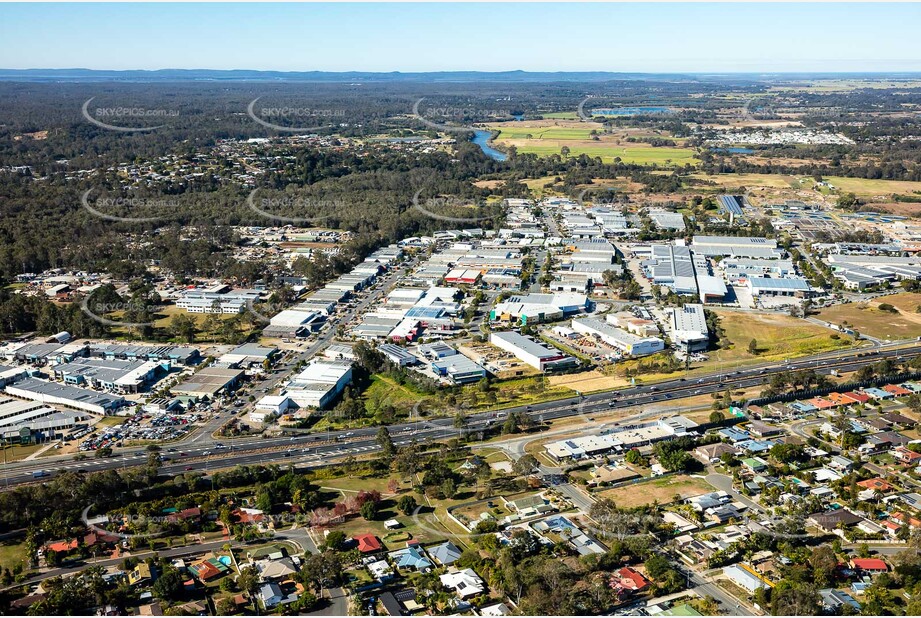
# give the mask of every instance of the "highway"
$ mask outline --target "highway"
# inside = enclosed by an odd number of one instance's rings
[[[774,373],[810,369],[826,373],[833,369],[848,373],[885,358],[906,359],[921,355],[921,344],[913,343],[906,347],[877,349],[871,352],[851,350],[806,357],[790,362],[748,367],[733,372],[715,373],[695,379],[682,378],[620,390],[471,414],[467,416],[467,431],[475,433],[499,423],[511,412],[528,415],[540,422],[580,415],[587,416],[611,410],[630,408],[732,389],[741,389],[761,385]],[[369,427],[330,434],[305,432],[283,437],[227,440],[225,445],[210,442],[191,442],[166,449],[162,454],[170,459],[164,462],[161,473],[173,475],[188,472],[209,472],[238,465],[297,463],[309,467],[324,465],[337,458],[367,454],[379,448],[375,438],[378,427]],[[9,486],[36,481],[32,472],[43,470],[52,473],[63,469],[91,472],[145,465],[147,453],[142,449],[108,458],[74,461],[66,456],[46,457],[38,460],[14,462],[4,467],[3,485]],[[451,416],[392,425],[388,427],[395,444],[401,446],[414,442],[429,443],[457,434]]]

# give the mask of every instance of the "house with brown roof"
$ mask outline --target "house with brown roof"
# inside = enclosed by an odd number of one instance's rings
[[[713,444],[700,446],[695,449],[695,455],[704,460],[713,463],[719,461],[722,456],[727,453],[734,455],[738,455],[742,450],[727,443],[719,442]]]
[[[199,507],[192,507],[171,513],[167,516],[167,520],[171,522],[176,522],[190,520],[196,520],[200,518],[202,513]]]
[[[828,533],[834,533],[841,527],[847,528],[855,525],[861,522],[864,518],[846,509],[842,508],[822,513],[816,513],[809,516],[807,522],[819,529]]]

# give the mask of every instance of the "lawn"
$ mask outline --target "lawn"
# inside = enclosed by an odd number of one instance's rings
[[[512,123],[493,123],[487,127],[499,132],[495,142],[504,147],[515,146],[520,153],[529,153],[543,156],[560,155],[563,148],[569,148],[569,157],[584,155],[601,158],[606,162],[612,162],[616,156],[628,163],[668,165],[677,165],[695,161],[696,152],[692,149],[677,147],[654,147],[641,142],[627,142],[622,135],[604,134],[602,124],[556,119],[552,120],[527,121]],[[596,132],[597,139],[593,139],[592,131]]]
[[[712,486],[704,480],[686,475],[672,475],[640,483],[636,483],[597,492],[593,495],[612,499],[619,507],[628,508],[646,505],[656,501],[660,504],[672,503],[674,495],[679,495],[684,498],[700,495],[715,490]]]
[[[25,563],[27,556],[25,542],[14,539],[0,541],[0,567],[12,569],[17,564],[22,564],[24,571],[27,566]]]
[[[578,113],[574,111],[568,111],[564,112],[556,112],[544,113],[540,115],[546,119],[580,120],[579,119]]]
[[[590,140],[503,140],[500,135],[499,143],[504,147],[515,146],[520,154],[536,154],[543,157],[561,154],[561,149],[565,146],[570,149],[569,157],[577,157],[583,154],[593,158],[600,157],[605,163],[611,163],[618,156],[624,163],[668,165],[679,165],[696,162],[696,152],[692,149],[684,148],[654,147],[638,144],[607,144]]]
[[[921,336],[921,314],[916,312],[918,306],[921,306],[921,293],[901,293],[880,298],[868,303],[852,303],[825,308],[818,314],[820,319],[836,324],[847,324],[861,333],[878,338],[907,339]],[[898,309],[898,313],[878,310],[880,303],[887,303]]]

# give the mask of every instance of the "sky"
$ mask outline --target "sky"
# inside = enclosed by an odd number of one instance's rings
[[[220,4],[73,4],[0,4],[0,68],[185,69],[241,69],[295,71],[433,71],[480,70],[660,72],[806,72],[921,71],[921,4],[742,4],[627,4],[376,4]]]

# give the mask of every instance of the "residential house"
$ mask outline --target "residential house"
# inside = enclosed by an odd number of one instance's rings
[[[644,591],[649,587],[650,583],[641,573],[629,567],[624,567],[612,573],[611,582],[611,587],[617,592],[619,596],[624,596],[635,593]]]
[[[462,554],[462,550],[455,545],[451,541],[447,541],[441,544],[427,548],[427,552],[437,564],[444,566],[449,566],[458,560]]]
[[[888,572],[889,568],[887,564],[884,560],[876,558],[854,558],[849,562],[849,566],[853,569],[866,573],[875,574]]]
[[[150,566],[146,563],[143,562],[138,564],[135,568],[128,573],[128,583],[133,586],[150,584],[153,580],[153,572]]]
[[[833,615],[842,615],[841,609],[845,605],[849,605],[859,612],[861,606],[859,602],[845,592],[831,588],[819,590],[822,606],[825,611]]]
[[[426,557],[422,549],[416,545],[409,545],[406,548],[391,552],[388,555],[391,561],[398,570],[406,569],[425,572],[433,567],[433,563]]]
[[[444,586],[449,589],[454,591],[461,600],[466,600],[482,594],[486,591],[486,586],[482,579],[470,568],[459,570],[451,568],[447,573],[440,575],[439,579]]]
[[[363,534],[352,538],[357,543],[357,547],[360,553],[365,554],[375,553],[381,551],[383,548],[381,541],[373,534]]]

